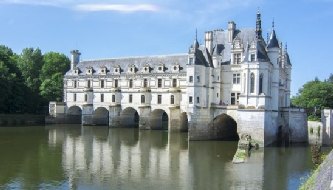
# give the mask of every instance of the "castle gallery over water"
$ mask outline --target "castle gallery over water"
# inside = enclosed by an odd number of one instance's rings
[[[188,131],[189,140],[234,139],[243,134],[248,134],[261,146],[269,145],[282,137],[288,137],[290,141],[299,142],[307,140],[306,115],[303,110],[290,108],[290,89],[292,65],[287,50],[277,38],[273,23],[272,30],[268,40],[262,38],[261,15],[258,11],[256,18],[256,26],[252,29],[238,29],[233,21],[228,22],[227,28],[204,32],[204,44],[199,44],[196,38],[186,54],[116,58],[85,61],[80,61],[80,52],[76,50],[71,51],[72,56],[71,67],[64,77],[64,103],[50,102],[50,113],[56,120],[70,122],[78,121],[85,125],[108,125],[112,127],[137,127],[141,129],[167,129],[171,131]]]

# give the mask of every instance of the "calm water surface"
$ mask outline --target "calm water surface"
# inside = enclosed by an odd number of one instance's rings
[[[297,189],[301,181],[309,172],[312,168],[310,148],[305,147],[267,148],[252,152],[248,162],[244,164],[231,164],[232,159],[237,147],[237,142],[208,141],[204,142],[187,142],[187,133],[169,133],[165,131],[151,131],[132,129],[111,129],[107,127],[68,125],[54,125],[43,127],[24,127],[0,128],[0,189],[134,189],[228,189]]]

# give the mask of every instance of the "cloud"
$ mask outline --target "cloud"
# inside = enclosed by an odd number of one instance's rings
[[[144,12],[142,11],[149,12],[155,12],[161,9],[157,6],[152,4],[78,4],[80,5],[76,5],[74,9],[80,11],[94,12],[103,11],[108,11],[125,12],[129,12],[127,13],[134,12]]]
[[[60,6],[70,2],[69,0],[0,0],[0,4],[11,4],[24,5],[28,5],[45,6]]]

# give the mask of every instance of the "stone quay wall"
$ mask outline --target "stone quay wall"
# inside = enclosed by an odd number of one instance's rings
[[[0,114],[0,126],[16,126],[35,125],[44,125],[45,123],[45,115],[24,114]]]

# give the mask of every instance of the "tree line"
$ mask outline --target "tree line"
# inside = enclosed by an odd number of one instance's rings
[[[24,48],[20,54],[14,53],[11,48],[1,45],[0,46],[0,113],[41,113],[47,109],[48,103],[50,101],[62,101],[63,95],[63,77],[70,67],[70,61],[68,57],[63,54],[55,52],[48,52],[43,54],[39,48]]]
[[[333,74],[329,74],[331,75],[326,79],[322,81],[320,81],[317,77],[313,80],[306,83],[300,88],[296,96],[292,97],[291,101],[293,106],[301,107],[305,109],[308,115],[308,119],[311,120],[320,120],[321,116],[321,110],[325,108],[333,108]]]

